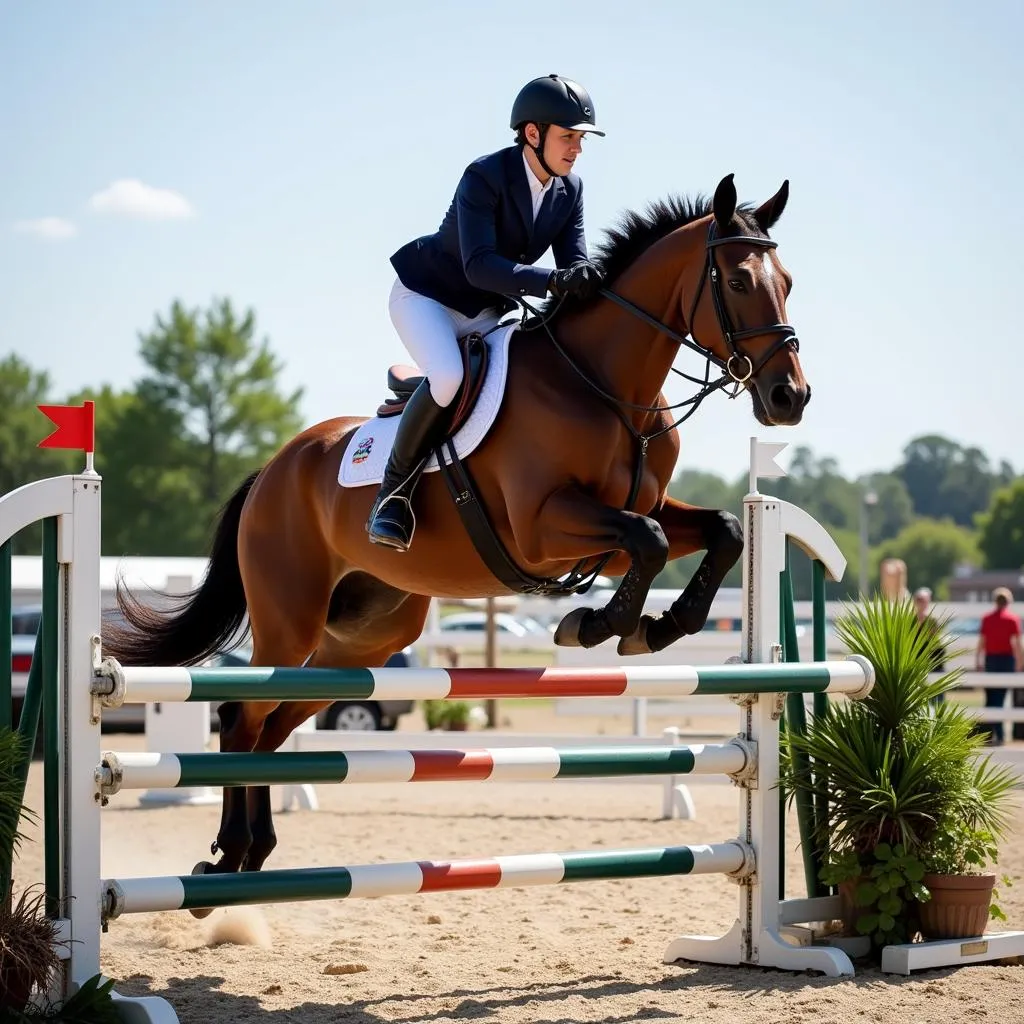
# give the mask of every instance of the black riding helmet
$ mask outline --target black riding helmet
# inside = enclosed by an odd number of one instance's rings
[[[526,123],[536,123],[540,131],[540,147],[532,147],[545,170],[553,176],[558,176],[547,164],[543,155],[544,142],[548,127],[553,124],[566,129],[585,131],[604,137],[605,132],[597,130],[593,104],[586,89],[574,81],[554,74],[531,80],[521,89],[514,102],[510,120],[510,127],[517,132]]]

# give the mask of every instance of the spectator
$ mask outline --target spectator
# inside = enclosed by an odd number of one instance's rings
[[[1003,673],[1020,672],[1024,666],[1021,642],[1021,623],[1019,617],[1011,611],[1012,594],[1006,587],[1000,587],[992,592],[995,608],[982,619],[979,631],[976,658],[978,671]],[[1002,708],[1005,702],[1006,688],[985,688],[985,708]],[[988,745],[1001,745],[1004,739],[1002,721],[983,724],[982,731],[989,733]],[[1024,723],[1014,723],[1013,739],[1024,739]],[[1024,694],[1014,689],[1014,707],[1024,706]]]

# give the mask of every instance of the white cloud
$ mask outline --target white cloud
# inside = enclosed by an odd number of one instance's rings
[[[150,220],[162,220],[188,218],[194,216],[194,209],[184,196],[173,190],[149,186],[136,179],[119,179],[91,197],[88,204],[91,210],[98,213],[111,214]]]
[[[61,240],[71,238],[77,235],[77,228],[74,223],[59,217],[50,216],[35,219],[19,221],[13,225],[13,230],[18,233],[29,234],[49,240]]]

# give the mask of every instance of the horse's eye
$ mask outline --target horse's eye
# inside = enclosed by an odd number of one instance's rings
[[[747,290],[744,282],[738,279],[728,279],[728,286],[734,291],[743,293]]]

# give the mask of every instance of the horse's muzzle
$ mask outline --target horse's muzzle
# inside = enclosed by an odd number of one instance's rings
[[[763,392],[758,388],[755,400],[755,413],[763,410],[766,425],[790,426],[800,423],[805,408],[810,399],[811,391],[809,384],[799,387],[794,385],[791,380],[787,379],[772,384]],[[759,411],[757,405],[763,407]]]

